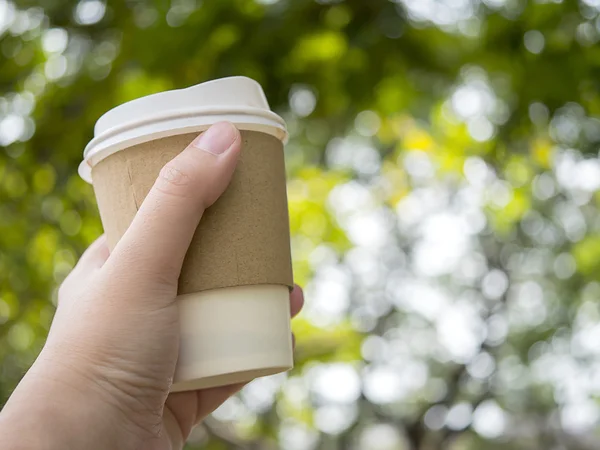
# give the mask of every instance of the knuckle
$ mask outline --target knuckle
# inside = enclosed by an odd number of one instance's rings
[[[65,286],[65,282],[63,282],[59,287],[57,293],[57,304],[60,304],[62,301],[66,296],[68,292],[68,288]]]
[[[161,170],[155,184],[155,189],[165,194],[180,197],[188,197],[192,193],[191,186],[191,177],[180,166],[170,162],[165,165]]]
[[[72,276],[73,275],[69,274],[58,287],[57,295],[59,301],[63,298],[68,296],[69,294],[73,289],[73,281]]]

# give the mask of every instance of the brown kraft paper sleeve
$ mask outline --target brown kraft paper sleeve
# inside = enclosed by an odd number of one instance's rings
[[[204,214],[194,236],[184,262],[179,282],[179,295],[226,287],[263,284],[278,284],[293,287],[288,209],[287,202],[283,143],[272,135],[251,131],[242,131],[243,149],[232,182],[223,195]],[[198,133],[192,133],[164,138],[133,146],[112,155],[98,163],[92,170],[93,183],[102,221],[111,251],[128,227],[163,166],[191,143]]]

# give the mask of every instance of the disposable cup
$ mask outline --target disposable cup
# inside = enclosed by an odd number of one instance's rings
[[[78,173],[93,185],[109,246],[112,250],[126,231],[164,164],[181,152],[198,134],[218,121],[230,121],[242,132],[243,147],[239,163],[231,183],[219,200],[205,212],[187,253],[179,280],[178,297],[180,336],[179,354],[172,391],[192,390],[248,381],[257,377],[289,370],[293,365],[289,301],[289,291],[293,287],[283,146],[288,136],[284,120],[271,111],[261,86],[253,80],[243,77],[232,77],[208,82],[184,89],[164,92],[133,100],[109,111],[97,121],[93,138],[86,148]]]

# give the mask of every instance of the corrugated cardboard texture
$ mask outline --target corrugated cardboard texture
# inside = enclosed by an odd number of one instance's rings
[[[284,158],[281,141],[267,134],[242,130],[243,147],[240,160],[230,186],[214,205],[206,211],[195,234],[185,260],[179,282],[179,294],[183,294],[225,287],[262,284],[278,284],[293,287]],[[162,166],[185,148],[198,135],[194,133],[165,138],[137,145],[109,156],[93,168],[93,182],[102,220],[111,250],[127,229],[143,200],[152,186]]]

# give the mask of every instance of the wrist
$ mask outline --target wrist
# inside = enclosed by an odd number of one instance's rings
[[[13,450],[37,450],[80,449],[99,450],[119,448],[136,450],[140,447],[140,442],[117,406],[108,401],[89,383],[82,382],[79,375],[67,372],[67,368],[56,364],[46,364],[41,357],[22,380],[0,414],[0,434],[8,445],[2,448]]]
[[[92,404],[89,408],[83,408],[79,405],[71,406],[69,401],[51,397],[41,398],[37,395],[31,395],[14,392],[20,404],[15,404],[12,398],[0,415],[0,435],[2,435],[3,447],[9,450],[38,450],[81,449],[100,450],[117,448],[122,440],[113,438],[119,433],[106,419],[101,410],[94,411]],[[134,448],[132,445],[123,448]]]

